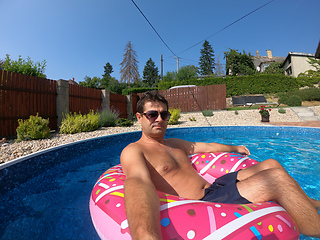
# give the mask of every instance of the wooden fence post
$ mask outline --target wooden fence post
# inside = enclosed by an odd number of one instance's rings
[[[101,105],[102,112],[104,110],[110,109],[110,91],[106,89],[102,89],[104,90],[101,90],[102,104],[101,102],[102,107]]]
[[[68,81],[60,79],[60,80],[57,81],[57,102],[56,106],[58,119],[57,123],[58,129],[61,125],[62,119],[64,115],[69,113],[69,85]]]
[[[132,120],[133,118],[133,113],[132,98],[132,94],[128,95],[126,95],[127,99],[127,119]]]

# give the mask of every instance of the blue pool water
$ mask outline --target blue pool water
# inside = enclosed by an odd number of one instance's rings
[[[141,132],[132,132],[134,133],[121,134],[104,137],[65,146],[33,155],[25,160],[5,168],[0,170],[0,239],[83,239],[87,240],[99,238],[92,224],[88,206],[91,191],[98,177],[108,168],[119,163],[119,157],[122,150],[126,145],[140,138]],[[282,127],[203,127],[199,128],[189,128],[171,129],[167,131],[166,137],[176,137],[191,141],[212,142],[217,142],[226,144],[245,145],[250,149],[252,158],[259,160],[274,158],[278,160],[298,182],[310,197],[320,199],[320,129],[310,128]],[[302,235],[300,239],[313,239]]]

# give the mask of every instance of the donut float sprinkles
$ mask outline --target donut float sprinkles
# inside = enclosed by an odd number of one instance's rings
[[[279,204],[272,202],[265,202],[250,204],[234,204],[214,203],[197,200],[192,200],[163,193],[158,191],[160,203],[161,228],[163,239],[171,240],[190,239],[200,240],[201,239],[210,239],[214,240],[223,239],[255,239],[259,240],[268,239],[299,239],[299,232],[297,227],[288,213]],[[125,178],[120,164],[109,169],[99,178],[94,187],[90,199],[90,207],[91,217],[96,230],[101,239],[131,239],[125,211],[124,200],[124,191],[123,186]],[[217,178],[227,173],[236,171],[250,166],[258,162],[246,156],[232,153],[200,153],[190,156],[190,158],[193,166],[201,176],[211,183]]]

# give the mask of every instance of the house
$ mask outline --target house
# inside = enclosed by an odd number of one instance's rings
[[[320,58],[320,41],[319,41],[317,49],[315,55],[316,58]]]
[[[316,70],[314,67],[309,64],[308,59],[310,57],[315,58],[315,55],[313,54],[305,53],[293,52],[289,52],[289,53],[286,58],[282,65],[285,71],[285,75],[296,77],[301,73],[303,73],[308,70]]]
[[[267,50],[267,56],[260,56],[258,49],[256,52],[256,56],[252,56],[254,65],[257,71],[261,73],[262,72],[273,62],[283,62],[285,59],[285,57],[280,57],[272,56],[272,52],[271,50]]]
[[[79,85],[74,79],[73,77],[72,79],[70,79],[68,80],[69,84],[74,85]]]

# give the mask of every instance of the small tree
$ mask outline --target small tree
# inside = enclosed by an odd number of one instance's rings
[[[155,64],[153,60],[150,57],[146,64],[144,68],[143,75],[143,79],[142,81],[144,86],[148,87],[152,87],[156,86],[160,78],[158,69]]]
[[[283,62],[272,62],[263,72],[263,73],[270,74],[284,74],[284,69],[281,67],[282,63]]]
[[[120,72],[121,82],[127,82],[130,88],[130,82],[135,82],[139,80],[140,76],[138,69],[137,53],[136,52],[133,48],[133,46],[131,43],[131,41],[129,41],[125,48],[125,51],[124,58],[120,65],[122,65],[121,66]]]
[[[127,84],[125,83],[120,83],[116,78],[112,77],[110,79],[108,88],[111,92],[119,94],[122,94],[122,90],[127,88]]]
[[[180,68],[178,73],[176,75],[176,80],[180,81],[192,79],[197,78],[197,76],[198,68],[196,66],[192,65],[188,65]]]
[[[6,57],[3,64],[2,65],[3,70],[34,76],[39,77],[46,78],[46,75],[44,74],[46,65],[46,59],[41,62],[33,62],[30,57],[26,57],[28,58],[26,60],[22,59],[21,55],[20,54],[18,60],[11,60],[9,54],[6,54]]]
[[[203,75],[212,75],[215,68],[215,64],[214,51],[212,48],[212,47],[208,41],[206,39],[203,44],[203,47],[200,52],[201,55],[199,60],[200,70],[200,74]]]
[[[93,78],[86,76],[85,75],[84,81],[79,82],[79,85],[84,87],[95,88],[99,88],[101,83],[101,78],[97,77],[93,77]]]
[[[166,72],[166,73],[163,78],[163,81],[166,82],[170,82],[175,80],[176,78],[177,72],[175,71],[171,71],[173,72]]]
[[[229,50],[231,51],[224,52],[224,57],[226,60],[226,75],[230,75],[234,76],[241,75],[252,75],[256,73],[258,73],[257,72],[254,66],[253,60],[250,54],[246,54],[244,50],[243,49],[243,53],[238,52],[237,50],[231,49]]]

